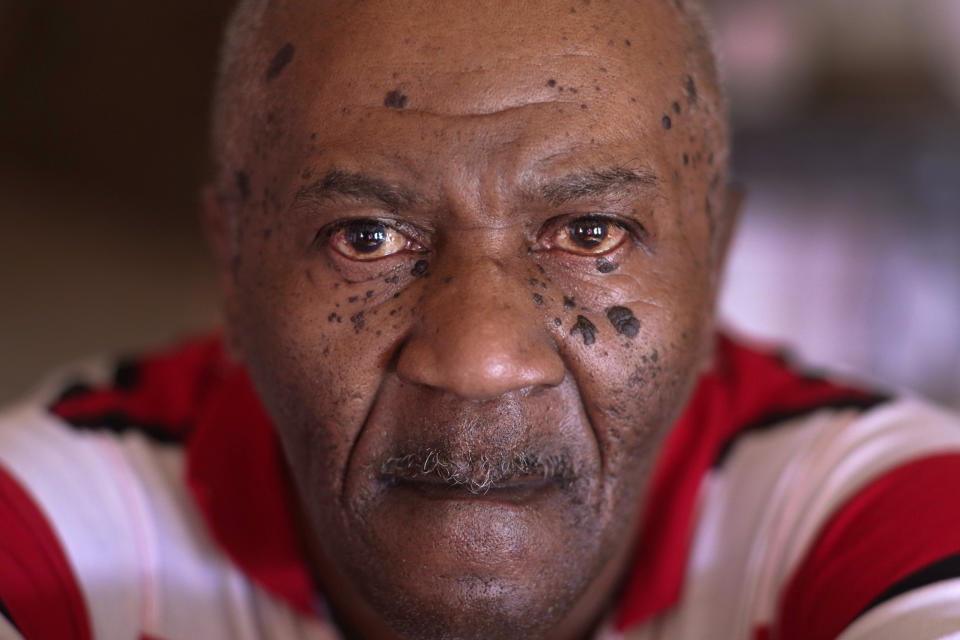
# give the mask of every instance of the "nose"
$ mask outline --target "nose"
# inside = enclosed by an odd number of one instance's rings
[[[559,385],[564,378],[564,365],[546,328],[546,324],[522,278],[510,276],[502,265],[487,257],[452,272],[449,283],[432,281],[418,309],[416,326],[398,355],[397,370],[399,377],[408,382],[446,390],[464,398],[480,400],[494,398],[513,391]]]

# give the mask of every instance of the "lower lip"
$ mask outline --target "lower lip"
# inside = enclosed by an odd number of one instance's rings
[[[519,503],[531,501],[556,488],[556,482],[539,480],[535,481],[519,482],[493,486],[487,491],[479,493],[473,493],[463,486],[424,482],[401,482],[390,489],[411,494],[427,499],[465,502],[470,501],[482,501],[504,503]]]

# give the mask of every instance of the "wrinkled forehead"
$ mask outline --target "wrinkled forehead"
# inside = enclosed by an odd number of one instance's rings
[[[450,115],[492,113],[539,101],[564,101],[579,105],[626,96],[639,106],[656,100],[658,109],[665,93],[676,93],[689,69],[690,29],[673,3],[662,0],[578,0],[560,3],[555,0],[486,2],[406,0],[367,0],[350,2],[288,2],[268,11],[263,34],[265,49],[279,51],[289,43],[296,51],[298,80],[286,90],[304,91],[331,110],[351,105],[392,106]]]

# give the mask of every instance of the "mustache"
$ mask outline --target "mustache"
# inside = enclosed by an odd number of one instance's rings
[[[386,458],[380,466],[380,479],[392,487],[406,480],[410,482],[438,481],[452,487],[461,487],[473,494],[482,495],[499,485],[520,480],[534,479],[557,482],[562,488],[567,486],[577,477],[576,469],[570,456],[563,454],[540,454],[526,451],[502,452],[491,454],[454,453],[440,448],[428,447],[424,449]]]

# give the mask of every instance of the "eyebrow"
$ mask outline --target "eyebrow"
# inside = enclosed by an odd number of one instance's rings
[[[572,173],[537,186],[532,195],[549,203],[554,206],[559,206],[574,200],[593,197],[611,196],[645,187],[656,189],[659,184],[659,178],[652,172],[621,167],[602,168]]]
[[[311,184],[300,188],[294,196],[293,207],[320,203],[334,199],[338,196],[352,198],[357,200],[378,202],[392,211],[399,210],[413,205],[417,199],[414,193],[395,184],[361,173],[335,169],[331,169],[320,178]]]

